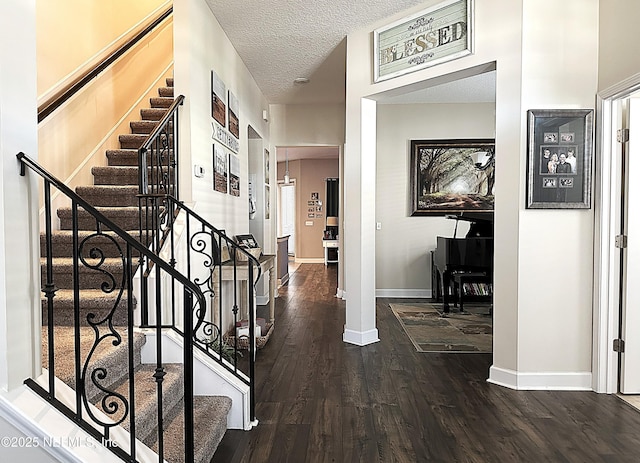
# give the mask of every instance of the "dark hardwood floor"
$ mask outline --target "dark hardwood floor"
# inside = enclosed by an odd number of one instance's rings
[[[362,348],[342,343],[345,302],[336,298],[336,269],[319,264],[302,264],[280,293],[276,307],[276,329],[269,342],[257,356],[257,414],[260,424],[251,431],[228,430],[213,459],[213,463],[252,462],[504,462],[640,462],[640,413],[617,397],[586,392],[515,391],[485,382],[492,359],[490,354],[429,354],[416,352],[389,308],[386,299],[377,300],[377,317],[380,342]]]

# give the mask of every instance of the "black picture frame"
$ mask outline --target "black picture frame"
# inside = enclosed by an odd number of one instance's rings
[[[526,205],[527,209],[590,209],[591,203],[593,149],[593,123],[594,111],[590,109],[563,109],[559,110],[528,110],[527,115],[527,182]]]
[[[257,241],[252,234],[242,234],[240,235],[235,235],[235,241],[242,247],[249,249],[256,248],[260,247]]]
[[[445,140],[411,140],[410,149],[410,216],[428,216],[452,214],[468,211],[476,213],[492,213],[494,208],[493,190],[495,181],[495,139],[447,139]]]

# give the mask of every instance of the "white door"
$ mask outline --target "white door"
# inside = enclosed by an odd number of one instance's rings
[[[624,233],[627,237],[627,246],[623,255],[623,283],[621,317],[621,338],[624,342],[624,351],[620,356],[621,361],[620,380],[620,392],[626,394],[640,394],[640,293],[638,289],[640,285],[640,98],[631,97],[628,101],[628,117],[629,137],[626,153],[624,153],[626,176],[623,186],[625,190],[623,212]]]
[[[296,192],[295,184],[293,182],[289,184],[279,183],[279,192],[278,203],[279,211],[278,236],[285,236],[289,235],[288,246],[288,253],[291,255],[295,255],[295,232],[296,216],[295,212],[296,208],[296,200],[295,202]]]

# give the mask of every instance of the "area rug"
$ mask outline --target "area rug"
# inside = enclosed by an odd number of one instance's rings
[[[483,306],[465,305],[465,313],[452,312],[443,317],[441,311],[442,304],[418,303],[396,304],[388,304],[418,352],[481,353],[487,353],[492,352],[492,317],[489,313],[489,306]]]

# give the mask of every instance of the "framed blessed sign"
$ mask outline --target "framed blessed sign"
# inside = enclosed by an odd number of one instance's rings
[[[468,55],[473,52],[473,0],[448,0],[410,16],[402,19],[374,31],[374,82],[378,82]]]
[[[528,110],[528,154],[527,177],[527,208],[550,209],[589,209],[591,204],[592,165],[593,147],[593,109],[578,109],[576,110]]]

